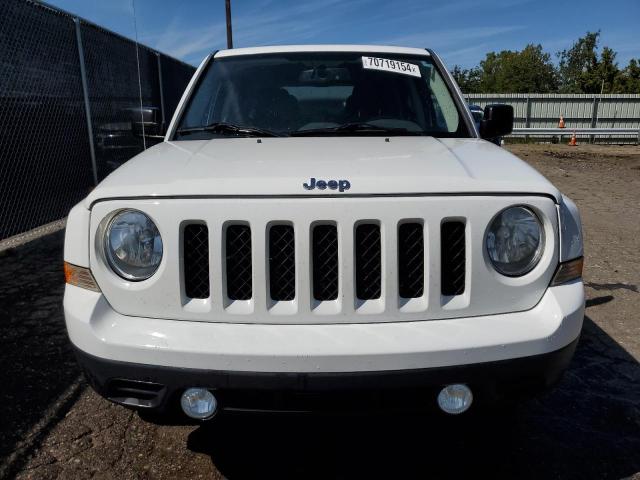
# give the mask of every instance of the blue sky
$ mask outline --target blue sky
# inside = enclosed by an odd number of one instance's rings
[[[632,58],[640,58],[640,0],[464,0],[232,0],[234,43],[235,47],[298,43],[367,43],[430,47],[439,52],[447,65],[475,66],[489,51],[523,48],[527,43],[539,43],[551,54],[570,46],[572,42],[587,31],[602,30],[602,45],[608,45],[618,52],[618,62],[622,67]],[[135,0],[139,41],[193,64],[198,64],[210,50],[226,48],[224,0]],[[49,0],[50,4],[55,5],[131,38],[134,34],[131,0]]]

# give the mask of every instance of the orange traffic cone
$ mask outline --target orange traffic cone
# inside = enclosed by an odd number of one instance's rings
[[[570,141],[568,144],[570,146],[577,146],[577,140],[575,131],[573,131]]]
[[[558,129],[559,128],[565,128],[565,124],[564,117],[561,115],[559,119]]]

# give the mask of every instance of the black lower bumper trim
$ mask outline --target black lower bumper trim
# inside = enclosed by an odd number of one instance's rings
[[[214,391],[221,409],[235,410],[285,411],[348,410],[364,410],[370,408],[412,408],[412,403],[423,404],[425,395],[433,403],[435,393],[445,384],[464,383],[470,386],[477,401],[490,403],[505,398],[529,396],[548,388],[557,382],[568,365],[578,342],[577,337],[573,342],[554,352],[533,356],[483,363],[422,369],[387,371],[331,373],[274,373],[217,371],[146,365],[102,359],[91,355],[76,348],[76,356],[90,384],[101,395],[120,404],[163,412],[178,407],[180,394],[188,387],[204,387]]]

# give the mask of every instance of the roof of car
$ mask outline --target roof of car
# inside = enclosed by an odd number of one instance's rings
[[[251,55],[271,53],[300,52],[355,52],[404,54],[429,56],[428,50],[419,48],[390,46],[362,45],[284,45],[282,46],[268,46],[230,49],[218,51],[215,55],[216,58],[244,55]]]

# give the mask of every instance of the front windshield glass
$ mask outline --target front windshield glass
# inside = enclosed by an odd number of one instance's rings
[[[366,54],[354,52],[308,52],[304,53],[283,53],[226,57],[211,61],[189,102],[176,131],[175,139],[185,140],[232,136],[249,136],[394,135],[469,136],[448,87],[429,56]]]

